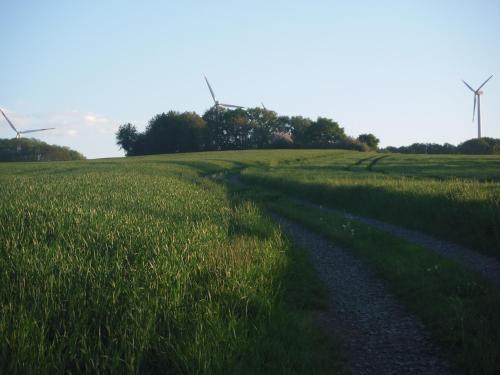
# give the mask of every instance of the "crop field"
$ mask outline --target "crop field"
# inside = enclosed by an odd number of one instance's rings
[[[339,152],[337,157],[311,158],[306,161],[288,162],[278,166],[264,168],[260,166],[245,169],[241,175],[249,182],[264,185],[323,204],[418,229],[444,239],[449,239],[500,259],[500,162],[499,157],[442,156],[438,157],[374,154],[370,156]]]
[[[500,288],[479,275],[419,247],[331,213],[325,213],[300,202],[305,201],[393,223],[463,245],[477,252],[500,259],[500,157],[401,155],[322,150],[271,150],[214,152],[68,162],[0,164],[0,373],[293,373],[343,373],[345,360],[337,339],[325,335],[312,317],[325,306],[325,291],[308,258],[285,234],[269,215],[270,209],[316,232],[363,258],[388,285],[395,296],[424,322],[454,367],[462,373],[498,373],[500,362]],[[229,177],[237,175],[242,186],[231,185]]]

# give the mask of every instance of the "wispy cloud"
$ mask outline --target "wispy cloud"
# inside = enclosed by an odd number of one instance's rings
[[[18,129],[23,130],[50,127],[56,128],[52,133],[53,135],[66,136],[66,135],[73,136],[88,132],[97,132],[101,134],[114,134],[118,127],[118,122],[104,116],[94,113],[89,112],[71,111],[31,115],[26,115],[14,112],[4,109],[7,115]]]
[[[8,108],[2,108],[18,130],[28,130],[32,129],[54,127],[54,130],[41,133],[33,133],[33,136],[46,141],[68,146],[77,149],[90,157],[113,156],[123,155],[119,151],[115,143],[114,135],[118,128],[120,122],[98,113],[77,111],[69,111],[35,114],[23,114],[9,110]],[[12,130],[7,127],[0,126],[0,137],[5,137],[14,136]]]

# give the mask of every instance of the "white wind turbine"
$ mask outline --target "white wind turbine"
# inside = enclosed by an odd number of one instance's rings
[[[217,100],[216,99],[214,92],[206,76],[204,76],[206,82],[212,97],[214,101],[214,104],[215,108],[223,107],[228,108],[244,108],[244,106],[240,106],[236,105],[228,104],[221,103]]]
[[[16,134],[16,139],[20,139],[22,134],[30,133],[42,131],[51,130],[56,129],[54,128],[46,128],[34,129],[30,130],[18,131],[16,128],[3,111],[1,108],[0,111],[5,119]],[[20,151],[21,147],[19,143],[16,150]]]
[[[462,80],[465,85],[474,93],[474,97],[473,116],[472,120],[473,122],[475,118],[476,104],[477,106],[477,110],[478,116],[477,114],[478,130],[478,138],[481,138],[481,123],[480,102],[480,97],[483,93],[483,91],[480,91],[483,86],[494,76],[492,74],[487,80],[483,82],[479,88],[475,90],[467,83],[463,80]]]
[[[16,138],[19,139],[23,133],[24,134],[29,133],[43,131],[56,129],[54,128],[48,128],[34,129],[30,130],[18,131],[13,124],[6,115],[1,108],[0,111],[10,126],[16,133]]]

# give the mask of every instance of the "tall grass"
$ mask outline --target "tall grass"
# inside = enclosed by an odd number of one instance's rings
[[[64,373],[68,372],[159,373],[252,373],[320,371],[323,362],[332,365],[321,349],[326,347],[302,311],[317,285],[312,276],[296,271],[308,267],[272,223],[265,219],[255,204],[236,200],[224,187],[196,177],[197,172],[185,166],[139,162],[125,163],[108,161],[97,163],[63,163],[2,167],[0,186],[0,373]],[[300,282],[310,282],[309,293],[301,293],[300,301],[287,298],[298,285],[289,282],[291,269]]]
[[[427,326],[433,334],[435,340],[460,372],[468,374],[497,374],[500,365],[500,288],[477,275],[464,269],[459,265],[417,245],[410,243],[364,224],[352,221],[340,215],[295,203],[285,197],[275,194],[269,194],[265,199],[266,204],[275,211],[316,231],[330,239],[335,243],[351,251],[364,260],[378,276],[382,278],[396,297],[418,316]]]
[[[499,204],[499,185],[484,173],[480,180],[444,179],[429,178],[420,167],[411,171],[412,178],[400,176],[407,168],[404,163],[389,167],[389,157],[374,162],[375,154],[322,150],[280,150],[207,153],[59,163],[0,164],[0,373],[114,372],[121,373],[323,373],[335,366],[338,357],[329,355],[331,349],[307,318],[307,309],[321,307],[321,289],[307,261],[265,216],[249,196],[243,197],[201,176],[242,171],[247,181],[279,188],[283,192],[432,232],[498,256]],[[493,173],[495,162],[492,158],[488,170]],[[389,176],[378,173],[387,167]]]
[[[437,237],[454,241],[500,259],[500,184],[496,182],[487,182],[454,178],[438,179],[387,175],[359,170],[357,166],[351,170],[328,165],[328,159],[322,159],[320,164],[298,163],[282,167],[270,168],[251,167],[243,171],[243,177],[247,183],[267,186],[306,199],[363,215],[369,216],[427,232]]]

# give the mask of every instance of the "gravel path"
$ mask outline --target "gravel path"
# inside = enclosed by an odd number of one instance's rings
[[[466,269],[479,273],[485,278],[494,283],[500,286],[500,261],[493,257],[487,256],[459,245],[446,241],[436,239],[428,235],[374,219],[354,215],[338,210],[329,208],[301,200],[294,200],[297,202],[312,207],[342,215],[347,218],[366,224],[408,241],[419,245],[458,263]]]
[[[424,374],[428,375],[439,374],[449,374],[450,370],[444,360],[440,357],[423,324],[392,297],[382,282],[371,274],[366,266],[350,253],[333,245],[328,241],[304,228],[273,213],[273,217],[293,240],[310,254],[310,258],[329,293],[329,309],[316,315],[325,330],[336,336],[341,338],[349,357],[350,367],[354,375],[383,374]]]
[[[389,233],[410,242],[417,244],[442,256],[456,262],[466,269],[480,274],[486,279],[500,286],[500,261],[494,257],[488,256],[448,241],[439,240],[420,232],[404,228],[393,224],[389,224],[375,219],[354,215],[340,210],[329,208],[303,200],[294,199],[297,203],[342,215],[346,218],[360,222]],[[239,176],[235,174],[228,177],[229,182],[236,186],[244,187]]]

